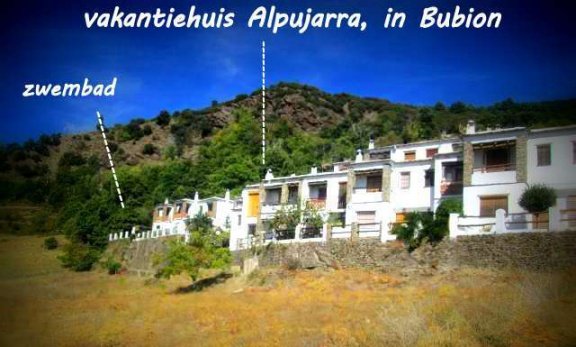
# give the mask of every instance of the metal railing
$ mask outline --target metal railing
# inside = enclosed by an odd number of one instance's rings
[[[576,226],[576,209],[564,209],[560,211],[561,218],[560,221],[565,222],[569,222],[567,223],[571,226]]]
[[[300,235],[302,239],[315,238],[320,238],[323,236],[322,233],[322,228],[312,227],[302,227],[300,230]]]
[[[507,229],[513,230],[517,226],[525,226],[525,229],[540,229],[549,230],[549,215],[547,211],[542,213],[507,213],[505,222]]]
[[[373,222],[375,223],[359,223],[358,226],[358,236],[361,237],[379,237],[381,232],[381,223],[377,222]]]
[[[276,240],[290,240],[295,239],[295,230],[279,230],[275,232],[275,236]]]
[[[461,181],[447,181],[443,180],[440,187],[440,191],[442,195],[458,195],[462,194],[463,190],[463,182]]]

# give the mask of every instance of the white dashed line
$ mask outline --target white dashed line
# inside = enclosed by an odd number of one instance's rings
[[[102,118],[99,112],[97,110],[97,114],[99,125],[103,139],[107,154],[111,168],[112,173],[119,199],[122,208],[125,208],[120,188],[115,169],[113,161],[106,136]]]

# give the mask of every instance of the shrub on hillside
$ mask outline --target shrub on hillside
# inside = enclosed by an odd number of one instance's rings
[[[20,165],[16,165],[15,170],[21,175],[26,178],[31,178],[41,176],[47,173],[49,169],[48,169],[47,165],[42,164],[38,165],[37,165],[18,164]]]
[[[157,115],[156,122],[157,124],[162,127],[169,125],[170,121],[170,115],[167,111],[163,110],[163,112],[162,110],[158,116]]]
[[[117,143],[108,141],[108,146],[111,153],[115,153],[118,149],[119,147]]]
[[[64,254],[58,257],[64,267],[77,271],[90,271],[94,263],[96,263],[100,257],[101,252],[97,248],[84,244],[76,242],[67,243],[63,248]]]
[[[143,148],[142,153],[145,155],[151,155],[155,153],[156,153],[156,147],[152,144],[145,144]]]
[[[120,271],[122,267],[121,263],[115,260],[111,257],[109,257],[103,264],[109,275],[114,275],[120,273]]]
[[[151,126],[149,124],[145,124],[147,125],[143,126],[142,131],[145,136],[152,134],[152,131],[153,133]]]
[[[85,158],[81,155],[73,152],[65,152],[60,159],[58,164],[60,167],[64,167],[79,166],[84,165],[86,162]]]
[[[531,213],[538,213],[547,211],[551,207],[553,207],[556,203],[556,192],[551,188],[545,185],[541,184],[536,184],[529,187],[525,189],[520,198],[518,204],[527,211]]]
[[[54,237],[49,237],[44,240],[44,248],[50,250],[52,250],[58,248],[58,240]]]
[[[176,158],[178,154],[177,151],[176,147],[172,145],[168,146],[164,149],[163,154],[164,159],[166,159],[171,160]]]

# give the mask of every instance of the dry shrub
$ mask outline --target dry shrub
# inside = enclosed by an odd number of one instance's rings
[[[383,339],[387,344],[397,346],[414,346],[418,341],[422,335],[426,333],[427,324],[426,323],[426,318],[422,311],[422,308],[413,303],[409,304],[396,306],[388,306],[384,307],[379,317],[384,329]]]

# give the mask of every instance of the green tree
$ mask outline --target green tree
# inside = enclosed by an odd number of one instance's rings
[[[555,190],[545,185],[541,184],[536,184],[530,186],[524,190],[518,202],[520,206],[530,213],[537,213],[546,212],[549,208],[555,206],[557,197]]]
[[[185,243],[179,240],[174,240],[170,241],[167,254],[159,260],[164,265],[158,272],[156,276],[166,278],[183,273],[188,274],[193,282],[197,280],[201,269],[215,268],[220,269],[224,269],[228,267],[231,262],[231,255],[227,245],[228,233],[217,232],[213,229],[209,218],[202,214],[197,214],[190,222],[188,227],[190,235],[189,243]]]
[[[408,248],[409,252],[415,249],[420,245],[423,238],[421,231],[426,228],[430,228],[433,222],[433,217],[432,213],[426,212],[411,212],[406,214],[404,223],[395,225],[391,231],[391,233],[397,235],[398,239],[403,241]]]

